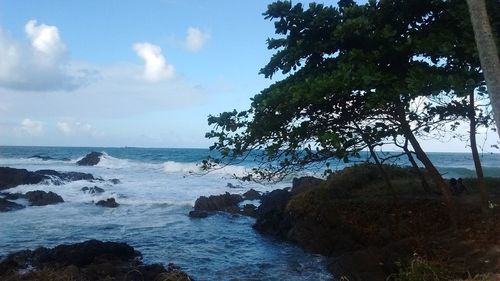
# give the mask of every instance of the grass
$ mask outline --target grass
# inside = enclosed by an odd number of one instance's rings
[[[389,279],[391,281],[446,281],[452,279],[451,275],[437,264],[417,256],[412,259],[407,266],[401,266],[399,272],[390,276]]]

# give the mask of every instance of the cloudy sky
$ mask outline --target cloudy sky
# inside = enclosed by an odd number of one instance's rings
[[[207,147],[211,142],[203,137],[209,129],[206,120],[208,115],[234,109],[246,109],[250,98],[273,82],[258,74],[259,69],[264,66],[272,53],[266,49],[265,40],[273,35],[273,24],[262,17],[269,1],[242,1],[220,0],[213,1],[177,0],[126,1],[110,0],[104,1],[28,0],[24,1],[0,0],[0,145],[106,146],[183,147]],[[431,151],[466,151],[465,144],[456,142],[442,144],[429,141],[424,145]]]

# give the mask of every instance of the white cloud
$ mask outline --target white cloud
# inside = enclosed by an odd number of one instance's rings
[[[59,35],[58,28],[54,26],[50,26],[43,24],[37,25],[37,20],[30,20],[25,26],[25,31],[27,35],[30,39],[32,45],[34,49],[44,54],[46,59],[56,59],[65,54],[66,48],[64,44],[61,40]]]
[[[162,54],[162,50],[159,46],[145,42],[143,43],[136,43],[132,46],[138,56],[142,58],[145,62],[143,75],[146,80],[153,82],[170,79],[174,77],[174,66],[167,63],[165,58]]]
[[[4,30],[0,28],[0,87],[17,90],[32,91],[64,90],[66,91],[73,90],[84,84],[91,75],[84,70],[76,69],[66,60],[66,47],[59,35],[58,27],[41,24],[37,24],[36,20],[31,20],[26,23],[25,28],[26,35],[32,44],[24,44],[17,41],[10,37]]]
[[[42,134],[44,129],[43,124],[42,122],[33,120],[29,118],[24,118],[26,119],[22,120],[20,129],[25,132],[32,136],[38,136]]]
[[[187,30],[187,36],[185,42],[187,49],[193,52],[196,52],[202,49],[205,44],[210,38],[210,34],[204,32],[198,28],[193,27],[189,27]]]
[[[56,125],[59,130],[64,134],[67,136],[83,134],[87,134],[88,133],[93,134],[92,127],[90,124],[78,122],[68,121],[58,121]]]

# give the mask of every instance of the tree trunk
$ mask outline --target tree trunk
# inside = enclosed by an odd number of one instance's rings
[[[354,123],[355,126],[359,134],[361,135],[362,139],[366,144],[369,149],[370,154],[372,158],[373,158],[383,177],[388,189],[396,203],[398,199],[394,188],[386,171],[380,161],[374,150],[374,147],[370,141],[365,135],[357,123]]]
[[[374,150],[374,148],[371,144],[367,143],[371,156],[374,160],[382,175],[389,191],[391,194],[394,200],[397,201],[398,199],[397,195],[394,188],[386,171],[377,156]]]
[[[429,173],[435,183],[441,191],[445,202],[449,210],[451,222],[453,227],[456,228],[458,220],[457,219],[457,209],[454,201],[449,187],[442,177],[437,169],[430,160],[425,152],[420,145],[418,141],[412,131],[409,124],[403,112],[399,118],[402,128],[404,134],[412,146],[416,154],[417,158],[424,166]]]
[[[408,139],[406,139],[404,144],[403,149],[407,156],[413,168],[417,174],[421,181],[422,189],[423,187],[424,192],[429,193],[430,193],[431,190],[429,184],[428,184],[426,179],[415,160],[411,152],[409,151],[408,146]]]
[[[478,51],[482,69],[488,89],[489,96],[492,106],[497,128],[497,132],[500,138],[500,61],[498,51],[493,34],[487,13],[485,0],[467,0],[470,17],[474,32],[476,44]]]
[[[477,147],[476,136],[476,123],[474,97],[474,93],[471,93],[469,97],[470,97],[470,102],[469,106],[468,115],[470,127],[470,140],[471,150],[473,158],[480,192],[481,200],[481,209],[484,215],[488,213],[488,195],[482,167]]]

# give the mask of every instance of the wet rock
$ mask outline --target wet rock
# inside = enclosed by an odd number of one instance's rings
[[[25,197],[24,196],[24,195],[20,193],[3,193],[0,195],[2,195],[4,199],[11,200],[17,200]]]
[[[219,211],[227,211],[235,207],[239,209],[238,204],[244,199],[239,195],[235,194],[231,194],[226,192],[225,194],[206,197],[204,196],[199,197],[195,202],[194,209],[198,211],[206,211],[210,212]]]
[[[208,217],[208,212],[204,211],[203,211],[194,210],[189,212],[189,217],[194,218],[204,218]]]
[[[5,212],[17,210],[24,208],[25,208],[23,205],[12,202],[4,198],[0,198],[0,212]]]
[[[110,182],[114,184],[121,184],[121,181],[119,179],[115,178],[113,179],[111,179]]]
[[[46,180],[50,180],[56,184],[60,184],[64,181],[69,181],[86,180],[90,181],[95,179],[92,174],[77,172],[59,172],[52,170],[47,170],[29,171],[25,169],[18,169],[7,167],[0,167],[0,190],[11,188],[19,185],[34,184],[38,184]]]
[[[85,180],[90,181],[95,179],[92,174],[79,172],[59,172],[52,170],[39,170],[34,172],[45,176],[49,176],[58,178],[63,181],[74,181]]]
[[[47,205],[56,204],[64,202],[63,198],[57,194],[53,192],[47,192],[39,190],[35,190],[37,191],[31,191],[26,193],[24,196],[30,203],[33,206],[42,206]]]
[[[30,184],[37,184],[49,178],[49,177],[39,173],[31,172],[25,169],[18,169],[7,167],[0,167],[0,190],[11,188],[19,185]]]
[[[110,256],[117,259],[128,260],[138,256],[139,254],[132,247],[125,243],[108,242],[104,242],[96,240],[90,240],[85,242],[69,245],[60,245],[52,249],[40,248],[34,251],[33,255],[35,258],[34,263],[35,265],[44,263],[55,262],[62,264],[70,264],[78,266],[82,266],[90,264],[95,258],[104,255]]]
[[[226,187],[227,186],[229,188],[235,188],[233,189],[240,188],[244,188],[242,186],[231,184],[233,183],[227,183]]]
[[[317,178],[309,176],[304,176],[306,177],[295,178],[293,179],[291,192],[292,196],[314,189],[318,187],[323,183],[324,183],[324,180]]]
[[[114,198],[109,198],[105,200],[101,200],[96,203],[97,206],[105,207],[110,208],[115,208],[119,206],[120,205],[116,202]]]
[[[86,186],[81,189],[81,191],[82,191],[86,193],[93,194],[99,194],[104,192],[105,190],[97,186],[92,187],[88,187]]]
[[[97,152],[92,152],[88,154],[85,157],[75,163],[79,164],[77,165],[86,166],[93,166],[99,163],[101,155],[102,157],[103,155],[103,153]]]
[[[261,198],[261,194],[257,191],[253,189],[251,189],[249,190],[243,194],[244,199],[247,200],[257,200]]]
[[[52,160],[63,161],[70,161],[70,159],[65,157],[63,158],[56,158],[49,156],[45,156],[37,154],[38,155],[34,155],[28,158],[31,158],[40,159],[44,161]]]
[[[33,251],[27,250],[10,254],[0,262],[0,280],[54,280],[54,276],[60,277],[65,280],[68,278],[73,280],[169,280],[188,281],[192,279],[177,266],[170,263],[167,268],[160,264],[143,264],[139,258],[141,254],[126,243],[106,242],[95,240],[90,240],[85,242],[68,245],[61,245],[51,249],[45,248],[39,248]]]
[[[246,216],[255,217],[257,216],[257,207],[255,205],[251,204],[245,204],[241,210],[241,214]]]
[[[284,189],[278,189],[262,196],[261,203],[257,210],[257,219],[253,227],[258,231],[265,234],[277,236],[285,239],[287,233],[291,226],[290,225],[288,217],[285,211],[286,206],[291,197],[291,193]]]

